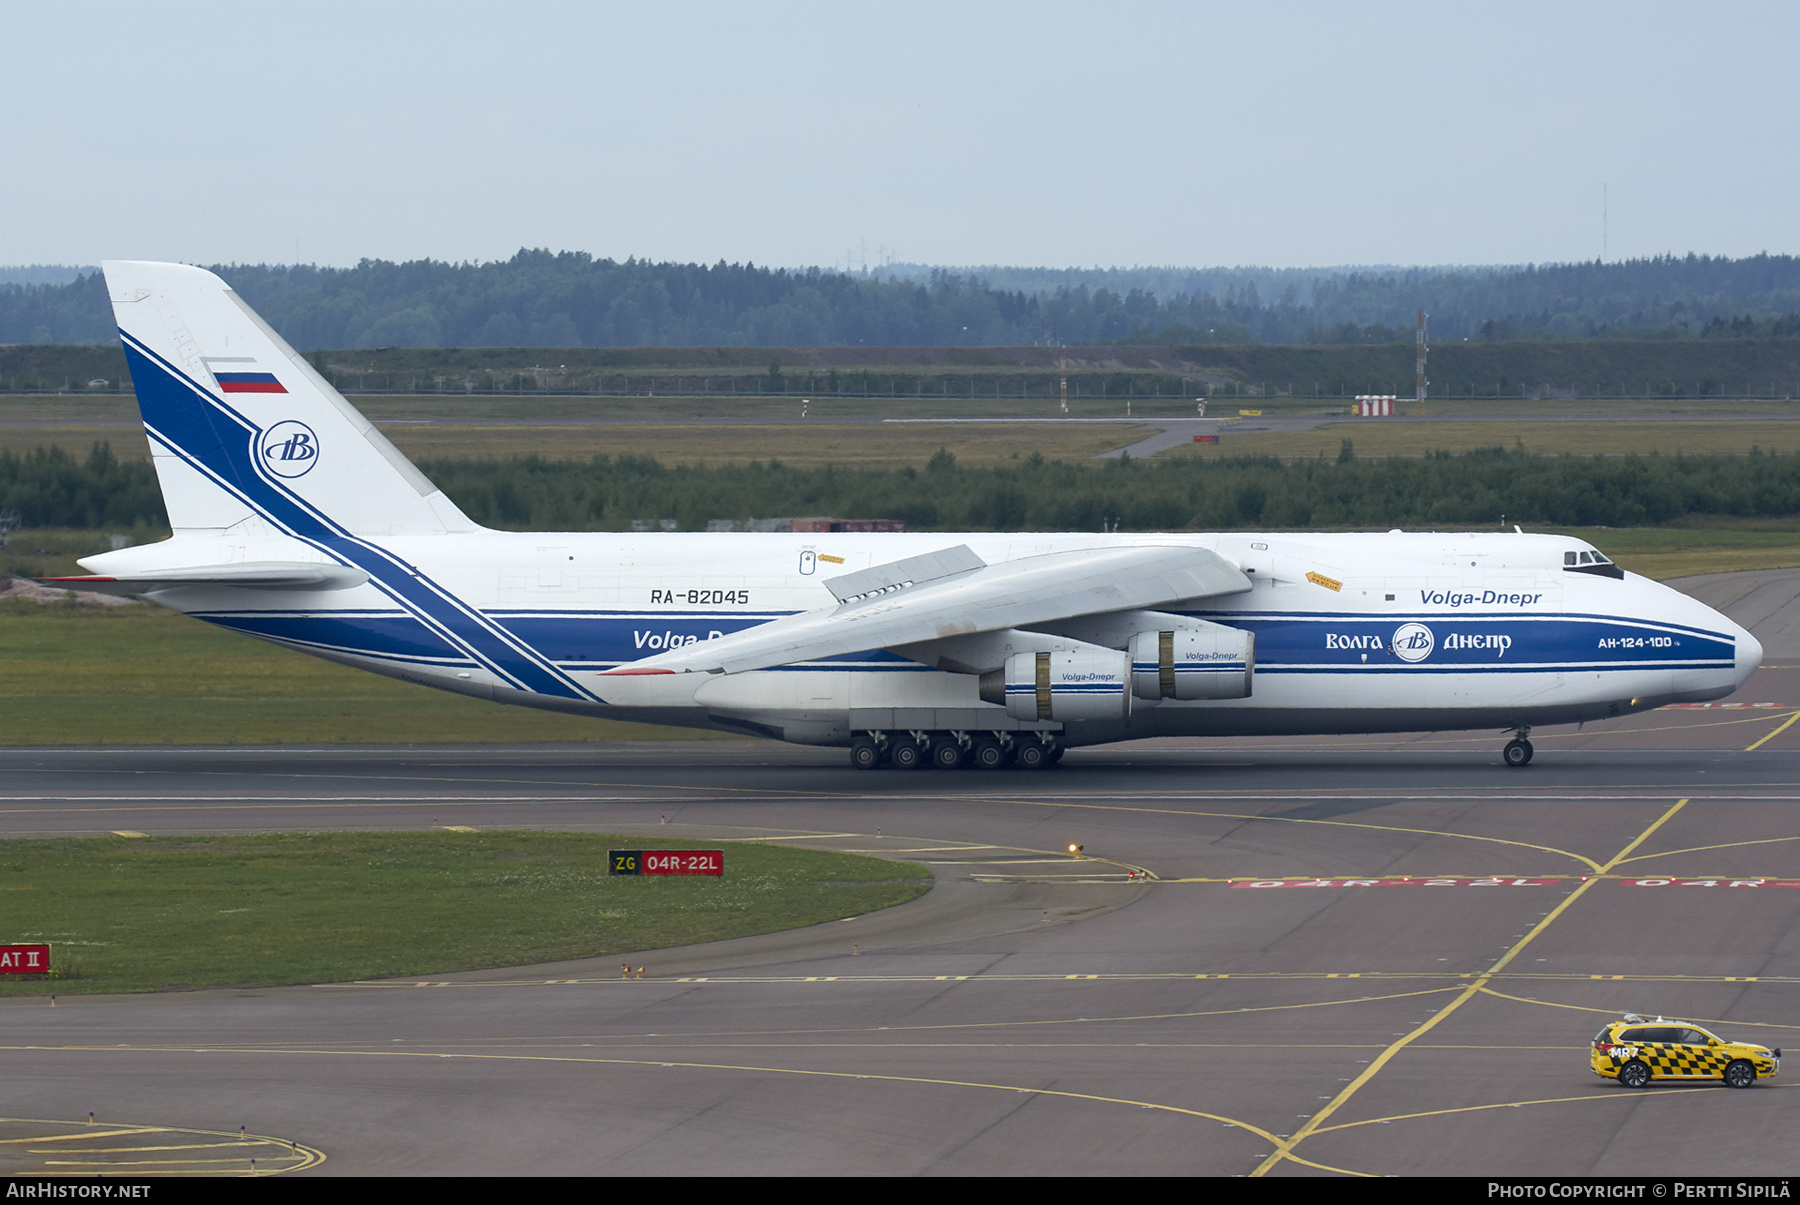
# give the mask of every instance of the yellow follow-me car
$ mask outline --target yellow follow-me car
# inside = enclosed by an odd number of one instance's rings
[[[1691,1022],[1626,1014],[1623,1019],[1609,1024],[1594,1037],[1590,1068],[1598,1075],[1615,1079],[1626,1087],[1646,1087],[1653,1081],[1721,1080],[1733,1088],[1748,1088],[1759,1078],[1773,1077],[1779,1070],[1780,1049],[1751,1044],[1729,1042]]]

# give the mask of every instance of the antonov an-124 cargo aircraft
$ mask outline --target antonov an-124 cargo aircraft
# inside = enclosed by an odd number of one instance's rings
[[[1517,533],[841,534],[513,533],[474,524],[216,275],[185,265],[110,261],[104,271],[174,536],[82,560],[93,576],[63,580],[136,593],[188,615],[344,664],[478,698],[579,714],[729,730],[806,744],[848,747],[856,767],[1050,767],[1068,747],[1145,737],[1491,729],[1510,734],[1505,762],[1529,763],[1533,726],[1597,720],[1730,694],[1758,666],[1763,649],[1748,631],[1693,599],[1620,568],[1580,539]]]

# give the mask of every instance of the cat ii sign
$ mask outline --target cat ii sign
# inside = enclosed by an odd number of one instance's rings
[[[0,945],[0,974],[44,974],[50,970],[50,945],[38,945]]]

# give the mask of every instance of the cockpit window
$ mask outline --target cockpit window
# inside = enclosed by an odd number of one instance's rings
[[[1623,578],[1623,572],[1603,554],[1596,550],[1589,549],[1578,551],[1563,551],[1563,565],[1565,570],[1590,574],[1612,578]]]

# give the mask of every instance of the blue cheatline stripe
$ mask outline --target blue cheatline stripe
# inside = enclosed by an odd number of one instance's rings
[[[598,696],[578,684],[516,637],[378,546],[354,536],[282,485],[263,477],[250,452],[260,429],[120,330],[148,434],[283,531],[314,545],[345,564],[366,570],[378,587],[506,682],[521,689],[557,697],[598,700]]]
[[[1677,671],[1710,669],[1729,670],[1735,668],[1733,662],[1706,663],[1625,663],[1568,667],[1551,664],[1532,666],[1505,667],[1488,665],[1378,665],[1341,664],[1302,666],[1284,665],[1265,666],[1259,663],[1256,672],[1258,677],[1295,674],[1457,674],[1462,675],[1636,672]]]
[[[1105,694],[1118,693],[1126,689],[1126,684],[1118,682],[1095,684],[1051,684],[1050,689],[1055,693],[1078,694]],[[1006,693],[1035,694],[1037,687],[1034,682],[1010,683],[1005,687]]]
[[[1258,672],[1301,672],[1314,667],[1365,666],[1373,672],[1414,669],[1506,673],[1619,668],[1709,668],[1736,663],[1736,641],[1730,636],[1633,617],[1544,616],[1525,619],[1477,615],[1431,616],[1402,622],[1396,617],[1345,613],[1301,618],[1277,613],[1236,617],[1239,628],[1256,633]],[[1435,645],[1420,663],[1395,664],[1390,639],[1410,623],[1431,630]]]
[[[307,652],[329,653],[417,666],[441,668],[478,668],[478,664],[471,659],[459,657],[439,658],[414,656],[356,646],[342,646],[323,642],[270,634],[247,629],[233,629],[262,640]],[[231,627],[216,620],[208,620],[218,626]]]
[[[1230,672],[1241,672],[1248,667],[1246,662],[1222,662],[1199,665],[1185,665],[1177,664],[1172,667],[1174,672],[1179,673]],[[1135,673],[1160,672],[1160,662],[1134,662],[1131,669]]]
[[[1401,624],[1412,622],[1427,624],[1474,624],[1510,621],[1545,623],[1577,622],[1589,624],[1638,625],[1653,630],[1675,632],[1729,642],[1734,639],[1731,635],[1713,630],[1668,621],[1585,613],[1446,610],[1439,611],[1383,612],[1269,611],[1265,612],[1217,611],[1179,612],[1185,615],[1230,625],[1238,623],[1327,622],[1338,623]]]
[[[371,574],[381,588],[501,677],[520,688],[566,697],[595,698],[542,659],[534,650],[512,638],[502,626],[489,624],[455,598],[378,547],[351,535],[279,484],[262,477],[249,451],[258,429],[145,348],[127,343],[127,349],[142,358],[142,380],[152,383],[152,410],[181,418],[195,409],[221,411],[237,424],[237,439],[223,436],[203,461],[223,487],[232,479],[246,487],[236,491],[243,500],[279,526]],[[186,450],[165,437],[173,452],[182,453]],[[139,365],[134,361],[134,382],[140,381]],[[245,449],[242,459],[232,449]],[[190,420],[183,428],[196,429]]]
[[[196,617],[230,629],[265,638],[314,644],[342,651],[360,651],[375,655],[430,661],[469,663],[473,661],[460,649],[401,610],[384,615],[362,616],[328,612],[300,613],[215,612],[193,613]]]
[[[493,656],[490,640],[470,641],[454,625],[441,622],[441,609],[406,604],[411,601],[395,586],[404,573],[397,561],[362,541],[330,536],[306,536],[290,529],[289,534],[331,555],[341,563],[359,566],[369,572],[373,585],[402,606],[420,623],[448,644],[461,649],[466,656],[510,685],[520,689],[532,689],[530,679],[541,675],[515,673],[520,667],[517,657]],[[279,527],[283,526],[281,519],[219,478],[171,443],[147,423],[146,430],[154,441],[185,460],[198,471],[206,472],[212,480]],[[571,693],[552,689],[543,692],[570,697]],[[578,692],[572,696],[592,698],[591,692]],[[369,553],[379,554],[381,559],[373,559]]]
[[[365,606],[334,609],[230,609],[189,611],[195,617],[256,636],[372,656],[475,665],[462,649],[410,612],[400,608],[372,609]],[[643,633],[627,621],[614,617],[585,621],[563,616],[552,624],[518,633],[563,672],[596,670],[630,664],[634,659],[634,636]],[[933,673],[938,671],[883,650],[770,668],[782,672],[840,672],[846,670],[899,673]],[[683,616],[664,616],[670,622],[678,625]]]

